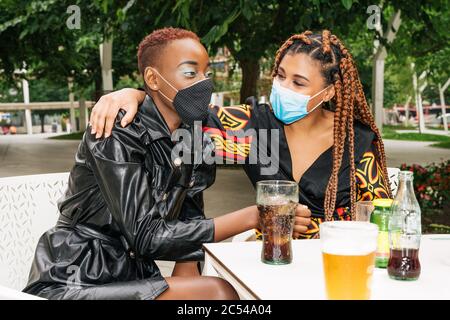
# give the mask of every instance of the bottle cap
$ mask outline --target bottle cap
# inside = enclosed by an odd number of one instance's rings
[[[373,201],[373,205],[376,207],[382,207],[384,208],[391,207],[393,200],[391,199],[376,199],[374,200]]]

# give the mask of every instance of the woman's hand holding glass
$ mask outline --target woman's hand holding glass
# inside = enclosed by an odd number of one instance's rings
[[[293,238],[295,239],[299,237],[301,233],[302,234],[306,233],[308,229],[308,227],[311,223],[311,212],[307,206],[300,204],[296,207],[296,209],[295,222],[293,232]]]

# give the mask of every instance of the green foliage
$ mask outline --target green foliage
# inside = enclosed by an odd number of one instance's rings
[[[73,133],[67,134],[51,137],[48,139],[57,140],[81,140],[84,134],[84,132],[77,132]]]
[[[29,81],[30,100],[33,101],[45,102],[50,101],[64,101],[68,100],[69,93],[67,84],[63,82],[63,86],[62,86],[45,78],[43,79]]]
[[[430,145],[433,147],[441,148],[450,149],[450,141],[442,141],[444,142],[440,142]]]
[[[0,5],[0,56],[0,88],[15,86],[19,78],[46,79],[64,87],[69,76],[74,78],[76,93],[91,97],[101,91],[101,75],[98,46],[106,38],[113,36],[113,64],[115,85],[120,85],[121,77],[128,77],[132,81],[139,81],[136,71],[136,48],[141,39],[152,30],[165,26],[176,26],[188,28],[197,33],[213,54],[218,47],[227,46],[235,59],[244,71],[241,94],[255,94],[254,90],[260,69],[269,72],[277,47],[289,36],[309,29],[315,31],[330,29],[344,41],[356,60],[367,98],[371,97],[373,40],[380,36],[373,30],[369,30],[366,25],[367,16],[366,9],[373,1],[355,0],[330,1],[326,0],[306,0],[302,1],[260,0],[118,0],[58,0],[35,1],[21,0],[1,0]],[[402,24],[395,40],[388,48],[385,85],[386,92],[385,103],[388,107],[395,103],[403,103],[411,92],[411,79],[410,62],[416,62],[418,72],[429,69],[429,79],[434,85],[447,79],[449,72],[448,60],[450,53],[448,28],[450,16],[448,0],[416,1],[413,6],[409,0],[383,1],[382,22],[385,31],[390,16],[397,10],[402,10]],[[81,12],[81,30],[71,30],[65,25],[69,15],[66,11],[69,5],[79,5]],[[429,100],[436,100],[436,93],[431,88],[423,94]],[[25,74],[14,74],[14,70],[25,67],[29,71]]]
[[[124,88],[136,88],[143,87],[143,82],[140,76],[135,75],[137,76],[124,76],[120,78],[117,82],[115,86],[115,89],[118,90]]]
[[[202,41],[205,45],[209,47],[212,44],[220,41],[220,40],[227,32],[230,24],[238,17],[240,13],[238,9],[236,7],[231,14],[225,19],[221,25],[217,25],[213,26],[209,32],[204,36],[203,35]],[[248,12],[247,15],[249,14]]]
[[[438,0],[418,1],[413,6],[409,0],[391,1],[392,7],[402,9],[402,22],[397,36],[394,42],[389,47],[389,52],[399,61],[407,61],[416,63],[416,69],[418,74],[425,70],[429,71],[427,78],[429,82],[434,83],[444,82],[448,79],[450,72],[450,67],[448,63],[450,55],[450,35],[448,32],[448,27],[450,23],[450,3],[446,0]]]
[[[431,134],[409,133],[411,132],[405,133],[397,132],[393,129],[389,127],[383,126],[383,139],[399,140],[412,141],[428,141],[433,142],[431,141],[442,142],[450,142],[450,136]]]
[[[348,10],[350,10],[351,6],[352,6],[353,2],[352,0],[341,0],[342,3],[344,7]]]
[[[126,30],[128,26],[125,18],[134,1],[121,1],[99,0],[95,1],[80,0],[76,1],[1,1],[0,6],[2,13],[0,20],[0,68],[5,70],[0,76],[0,81],[7,82],[11,85],[21,76],[36,79],[44,78],[49,79],[55,83],[67,83],[67,77],[74,77],[75,89],[78,93],[92,95],[92,83],[95,83],[95,90],[99,90],[101,85],[101,73],[99,55],[99,45],[106,38],[114,33],[113,51],[113,65],[117,66],[115,72],[118,78],[123,74],[131,74],[135,69],[136,40],[133,42],[116,30]],[[70,14],[66,12],[69,5],[79,5],[81,13],[81,29],[69,29],[65,23]],[[20,75],[14,74],[14,70],[22,68],[26,66],[27,74]]]
[[[450,226],[445,225],[441,224],[435,224],[433,223],[428,226],[428,229],[430,229],[433,231],[430,233],[443,234],[450,234]]]
[[[422,221],[426,231],[439,229],[447,232],[450,228],[450,160],[435,164],[431,164],[425,167],[416,164],[410,165],[402,164],[400,170],[408,170],[414,172],[414,191],[422,211]]]

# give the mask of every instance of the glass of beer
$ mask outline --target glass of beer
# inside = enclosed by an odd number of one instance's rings
[[[375,254],[377,246],[378,226],[375,224],[357,221],[331,221],[320,224],[320,234],[322,249],[323,265],[327,298],[331,300],[367,300],[370,298],[372,277],[375,259]]]
[[[292,248],[291,244],[293,228],[295,219],[295,209],[298,203],[298,187],[297,183],[291,181],[271,180],[257,182],[257,204],[259,211],[260,224],[263,241],[261,257],[262,262],[269,264],[277,265],[288,264],[292,262]]]

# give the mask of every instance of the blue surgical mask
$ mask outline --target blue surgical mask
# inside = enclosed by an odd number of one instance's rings
[[[270,102],[275,116],[281,121],[286,124],[290,124],[303,118],[316,109],[323,101],[321,101],[309,111],[307,109],[308,102],[328,88],[327,87],[312,96],[304,95],[291,90],[282,86],[281,85],[278,80],[274,79],[270,97]]]

